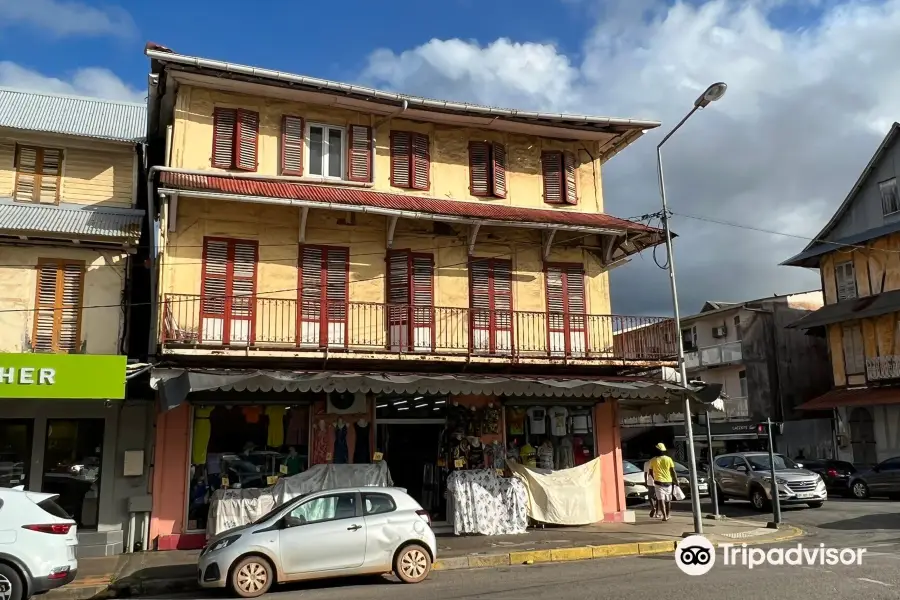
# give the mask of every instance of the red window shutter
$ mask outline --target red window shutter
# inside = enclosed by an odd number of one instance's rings
[[[565,273],[561,268],[553,266],[548,266],[546,270],[547,311],[550,313],[551,323],[553,323],[555,318],[561,318],[562,313],[566,312],[565,291]]]
[[[227,291],[229,244],[227,240],[215,240],[206,238],[204,242],[201,282],[202,289],[201,294],[201,316],[212,316],[225,317],[225,298]]]
[[[411,187],[411,136],[409,132],[401,131],[392,131],[390,140],[391,148],[391,186],[402,188],[407,188]]]
[[[313,246],[300,246],[300,278],[299,287],[300,315],[301,321],[314,322],[320,322],[321,306],[323,299],[323,253],[321,248]]]
[[[231,317],[250,317],[253,311],[255,291],[257,258],[257,243],[235,242],[233,246],[232,272],[231,311]]]
[[[203,261],[201,279],[201,319],[208,318],[221,320],[220,325],[210,328],[221,338],[207,341],[219,341],[225,344],[235,341],[253,343],[255,328],[255,308],[256,280],[258,257],[258,242],[217,238],[204,238]],[[201,330],[206,332],[206,327],[201,324]]]
[[[512,326],[512,288],[511,279],[512,265],[510,260],[490,259],[473,259],[470,264],[470,307],[472,311],[472,327],[475,332],[475,349],[493,352],[510,350],[511,340],[507,337],[502,338],[497,335],[497,331],[510,331]],[[488,331],[486,345],[484,334],[479,335],[478,331]]]
[[[493,187],[492,192],[495,197],[500,198],[505,198],[507,191],[507,181],[506,177],[507,163],[507,158],[505,146],[499,143],[493,143],[491,149],[492,159],[491,163]]]
[[[234,168],[246,171],[256,171],[258,163],[257,156],[259,125],[259,116],[257,112],[241,109],[237,110],[237,119],[235,141],[235,150]]]
[[[564,199],[563,165],[562,153],[555,151],[542,152],[541,160],[545,203],[556,204],[563,203]]]
[[[303,176],[304,127],[304,123],[302,118],[294,116],[284,115],[282,121],[280,153],[281,159],[281,175]]]
[[[349,248],[330,247],[325,250],[325,263],[326,277],[325,300],[327,304],[327,315],[329,323],[346,323],[348,318]]]
[[[367,126],[359,125],[350,125],[349,130],[348,159],[348,177],[350,181],[368,182],[372,181],[372,128]]]
[[[430,159],[429,136],[422,134],[412,133],[411,187],[415,189],[426,190],[430,188]]]
[[[233,168],[234,162],[234,146],[236,122],[236,110],[227,108],[215,108],[213,118],[213,135],[212,166],[217,168],[228,169]]]
[[[433,256],[412,255],[411,260],[412,273],[411,284],[411,296],[414,313],[413,317],[414,327],[429,326],[433,324],[432,314],[434,303],[434,293],[433,288],[434,266]]]
[[[488,142],[478,141],[471,141],[469,144],[470,192],[473,196],[483,197],[491,195],[491,165],[490,146]]]
[[[567,204],[574,205],[578,203],[577,188],[577,162],[575,154],[571,152],[563,152],[565,179],[564,177],[565,192],[564,199]]]

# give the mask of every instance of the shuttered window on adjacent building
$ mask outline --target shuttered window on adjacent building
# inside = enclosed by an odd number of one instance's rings
[[[583,266],[576,264],[549,264],[545,266],[546,274],[547,313],[550,349],[551,354],[579,355],[585,353],[586,319],[586,296]]]
[[[302,176],[304,164],[304,120],[300,117],[285,114],[282,118],[280,145],[280,169],[282,175],[295,176]]]
[[[212,166],[224,169],[233,169],[247,171],[256,171],[258,166],[259,113],[243,109],[216,107],[214,111],[213,120],[213,139]]]
[[[348,317],[349,249],[341,247],[301,245],[299,252],[299,304],[298,315],[300,324],[298,330],[298,344],[324,346],[344,345],[346,340]]]
[[[15,164],[16,173],[14,195],[16,201],[43,203],[41,204],[55,204],[59,202],[61,176],[63,156],[62,150],[22,145],[16,145]]]
[[[80,348],[80,340],[85,262],[59,259],[39,259],[38,263],[37,283],[32,346],[36,352],[78,352]]]
[[[201,341],[208,343],[248,343],[252,341],[255,328],[256,281],[258,258],[258,243],[254,241],[206,237],[204,241],[201,286],[200,316],[202,322]]]
[[[512,349],[512,262],[508,260],[485,258],[473,258],[469,265],[470,293],[470,321],[472,329],[472,345],[474,350],[492,353],[509,353]]]
[[[849,325],[842,326],[842,341],[846,375],[851,375],[864,374],[866,370],[865,359],[865,351],[862,331],[860,323]]]
[[[569,204],[574,205],[578,203],[577,180],[577,160],[575,154],[571,152],[553,151],[544,151],[541,156],[541,160],[544,194],[544,202],[552,204]]]
[[[507,191],[507,159],[505,146],[501,143],[481,141],[472,141],[469,145],[470,191],[473,196],[505,198]]]
[[[852,260],[841,263],[835,265],[836,288],[838,301],[852,299],[857,297],[857,288],[854,263]]]
[[[427,190],[430,186],[430,144],[428,135],[405,131],[392,131],[390,140],[391,156],[391,185],[395,187],[422,190]]]
[[[433,345],[434,305],[434,260],[432,255],[415,253],[405,250],[389,252],[387,256],[387,291],[390,332],[390,345],[393,350],[422,350],[431,349]]]

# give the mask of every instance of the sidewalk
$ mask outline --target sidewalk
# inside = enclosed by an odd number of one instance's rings
[[[529,530],[526,534],[499,536],[439,536],[437,570],[449,570],[590,559],[671,552],[685,533],[694,530],[690,515],[675,514],[668,523],[649,519],[642,510],[635,523],[613,523],[582,527],[551,527]],[[85,600],[91,598],[134,596],[196,590],[196,563],[200,551],[165,551],[140,553],[114,557],[79,560],[79,573],[75,582],[47,594],[47,600]],[[764,528],[757,522],[734,519],[720,521],[704,521],[705,534],[714,544],[729,543],[763,544],[781,541],[802,535],[802,531],[788,525],[777,531]]]

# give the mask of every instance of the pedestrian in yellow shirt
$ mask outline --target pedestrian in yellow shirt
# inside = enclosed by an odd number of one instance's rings
[[[650,462],[650,469],[653,475],[655,489],[659,510],[662,514],[663,521],[668,521],[670,517],[673,491],[673,487],[677,481],[674,460],[667,454],[667,450],[663,442],[656,445],[656,455]]]

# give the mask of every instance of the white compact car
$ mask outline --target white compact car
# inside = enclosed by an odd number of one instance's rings
[[[623,461],[623,470],[626,499],[627,502],[638,503],[648,501],[649,490],[646,485],[644,472],[634,464],[628,461]]]
[[[228,588],[241,597],[252,598],[265,594],[274,583],[369,574],[395,573],[404,583],[417,583],[427,578],[436,555],[436,541],[427,512],[415,500],[398,488],[363,487],[323,491],[295,498],[274,509],[251,524],[232,529],[213,537],[202,552],[198,564],[198,583],[205,588]]]
[[[65,585],[75,578],[77,571],[76,547],[77,543],[76,522],[55,502],[59,495],[26,491],[20,486],[16,488],[0,488],[0,600],[26,600],[31,597]]]

